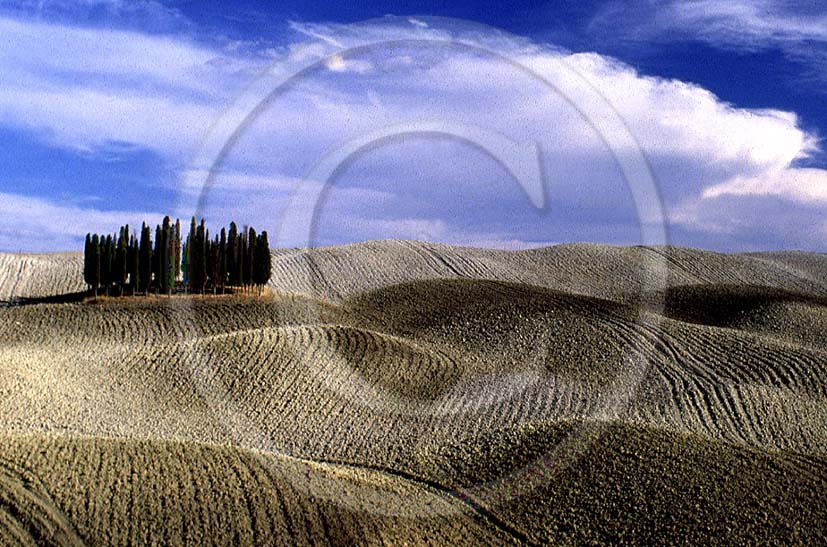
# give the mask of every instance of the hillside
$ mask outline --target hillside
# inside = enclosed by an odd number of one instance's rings
[[[782,252],[727,254],[684,248],[620,247],[579,243],[522,251],[509,251],[450,246],[442,244],[397,240],[383,240],[308,250],[298,249],[273,249],[273,276],[270,287],[289,293],[301,293],[334,301],[369,290],[424,279],[448,279],[458,277],[523,283],[612,300],[636,299],[642,288],[656,284],[646,280],[651,277],[670,286],[705,284],[741,284],[772,287],[824,294],[827,289],[824,273],[827,263],[827,255],[801,252]],[[0,253],[0,299],[39,297],[84,290],[81,253],[64,253],[41,255],[19,255]]]
[[[271,297],[111,299],[93,303],[56,303],[44,297],[81,290],[81,255],[0,255],[0,361],[0,542],[116,544],[326,544],[549,544],[815,544],[825,542],[827,464],[827,298],[827,256],[802,253],[721,254],[689,249],[566,245],[529,251],[510,252],[401,241],[387,241],[309,250],[275,250]]]

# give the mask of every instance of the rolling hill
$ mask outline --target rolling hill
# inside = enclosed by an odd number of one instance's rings
[[[45,544],[371,544],[659,545],[820,544],[827,536],[827,303],[827,256],[803,253],[720,254],[692,249],[566,245],[527,251],[501,251],[405,241],[378,241],[337,247],[273,251],[274,272],[268,297],[237,296],[82,300],[56,298],[83,290],[80,254],[0,256],[0,543]]]

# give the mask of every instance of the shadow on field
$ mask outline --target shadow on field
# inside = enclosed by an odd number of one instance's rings
[[[91,293],[87,291],[76,292],[38,297],[15,297],[5,300],[0,300],[0,307],[6,307],[21,306],[43,304],[53,304],[74,303],[83,302],[93,297]]]
[[[708,285],[688,285],[671,287],[664,291],[647,295],[649,300],[662,303],[664,316],[683,321],[705,325],[725,327],[735,326],[746,317],[765,312],[772,306],[798,304],[819,307],[827,307],[827,297],[772,287],[749,285],[706,284]]]

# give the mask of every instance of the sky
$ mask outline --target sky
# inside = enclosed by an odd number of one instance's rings
[[[87,232],[113,232],[122,224],[159,223],[162,217],[205,217],[209,227],[234,221],[268,231],[277,246],[327,245],[395,238],[513,249],[580,241],[626,245],[662,243],[736,252],[782,249],[827,250],[827,6],[823,2],[667,0],[540,2],[459,1],[331,2],[240,0],[236,2],[135,0],[0,0],[0,252],[77,251]]]

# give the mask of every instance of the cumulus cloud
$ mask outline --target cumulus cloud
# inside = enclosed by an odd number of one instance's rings
[[[688,200],[675,206],[672,215],[674,224],[673,234],[678,236],[682,234],[691,236],[697,245],[728,251],[784,249],[808,249],[823,250],[827,232],[823,206],[805,205],[791,200],[774,198],[753,194],[722,194],[712,199]]]
[[[705,188],[702,194],[702,199],[712,199],[727,195],[736,196],[750,195],[755,196],[769,196],[780,197],[804,204],[827,204],[827,177],[824,170],[807,168],[790,168],[773,171],[768,171],[752,178],[736,176],[725,182]]]
[[[162,222],[163,214],[147,211],[103,211],[93,208],[34,197],[22,196],[10,193],[0,192],[0,250],[13,252],[20,251],[38,252],[60,250],[77,250],[88,232],[101,233],[116,233],[121,225],[129,224],[133,227],[139,227],[143,221],[156,224]]]
[[[128,142],[174,157],[190,151],[215,114],[217,108],[245,81],[260,59],[234,57],[184,39],[140,33],[135,31],[87,28],[0,17],[0,122],[40,132],[52,142],[61,146],[89,150],[113,141]]]
[[[186,166],[193,152],[242,91],[261,86],[266,103],[245,105],[256,114],[230,125],[232,143],[214,174],[206,212],[217,223],[232,215],[271,230],[305,175],[330,151],[369,132],[409,121],[435,120],[492,130],[517,143],[537,143],[550,195],[551,211],[537,210],[494,157],[445,135],[408,135],[359,150],[336,175],[321,207],[320,241],[339,242],[382,237],[420,237],[451,242],[499,242],[504,246],[526,246],[578,238],[632,244],[652,212],[636,209],[631,180],[625,180],[617,163],[639,147],[649,160],[671,224],[682,228],[680,243],[695,244],[708,234],[727,235],[734,247],[752,245],[745,235],[774,228],[760,218],[737,213],[739,204],[769,214],[781,199],[784,219],[825,206],[826,171],[797,165],[818,149],[818,137],[802,129],[794,112],[746,109],[725,102],[698,85],[641,74],[619,60],[592,53],[572,53],[485,28],[429,20],[385,19],[363,25],[291,24],[295,39],[274,54],[216,47],[188,38],[6,18],[0,20],[0,125],[38,133],[50,145],[93,151],[115,141],[150,150],[181,170],[180,177],[168,182],[182,194],[177,210],[185,217],[210,165]],[[608,104],[622,123],[603,119]],[[271,96],[273,84],[289,83]],[[288,78],[293,70],[303,70],[299,78]],[[804,245],[819,246],[815,238]]]

